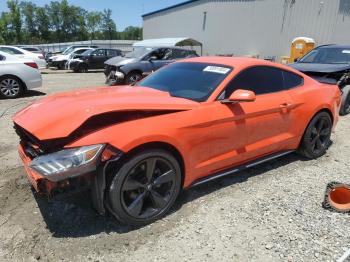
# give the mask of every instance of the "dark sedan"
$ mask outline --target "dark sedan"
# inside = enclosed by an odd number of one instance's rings
[[[86,72],[90,69],[103,69],[105,61],[106,61],[111,58],[118,56],[122,56],[122,51],[118,49],[112,49],[100,48],[93,50],[89,50],[82,54],[78,56],[75,56],[70,62],[69,60],[68,68],[73,70],[75,72]]]
[[[319,46],[311,51],[295,63],[290,65],[292,67],[304,73],[321,82],[337,84],[342,91],[342,102],[340,110],[340,115],[345,115],[350,113],[350,45],[332,45]]]

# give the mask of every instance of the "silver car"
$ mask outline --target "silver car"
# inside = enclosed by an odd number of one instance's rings
[[[16,98],[24,94],[27,90],[35,88],[41,87],[42,83],[42,79],[40,71],[38,70],[38,66],[33,60],[19,58],[4,52],[0,51],[0,98]]]
[[[181,59],[198,56],[194,50],[190,50],[174,47],[140,47],[122,57],[120,56],[109,59],[105,63],[106,84],[110,85],[123,84],[133,84],[142,79],[146,75],[151,73],[166,65],[171,63],[179,59]]]

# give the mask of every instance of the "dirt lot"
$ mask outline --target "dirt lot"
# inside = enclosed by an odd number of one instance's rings
[[[45,95],[80,87],[103,85],[104,77],[102,72],[85,74],[59,73],[43,75],[44,86],[40,89],[31,92],[24,98],[13,100],[0,100],[0,261],[138,261],[248,261],[333,261],[341,256],[350,246],[350,215],[334,213],[321,208],[326,184],[331,181],[350,182],[350,117],[342,117],[333,138],[333,144],[327,155],[317,160],[306,161],[295,154],[290,155],[231,177],[202,186],[183,193],[178,200],[173,212],[165,218],[151,225],[137,229],[119,225],[111,216],[99,217],[91,208],[86,192],[63,196],[53,199],[42,198],[33,196],[16,152],[18,140],[12,128],[11,115],[33,101]]]

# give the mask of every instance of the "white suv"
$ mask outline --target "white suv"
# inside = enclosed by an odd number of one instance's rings
[[[27,59],[21,59],[7,53],[0,51],[0,97],[5,98],[16,98],[22,95],[27,90],[35,88],[41,87],[42,83],[42,79],[40,71],[38,69],[38,65],[34,61]]]

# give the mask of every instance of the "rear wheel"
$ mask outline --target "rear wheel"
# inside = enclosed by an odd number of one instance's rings
[[[164,216],[174,203],[180,191],[181,185],[181,170],[178,161],[169,153],[163,150],[149,150],[142,153],[137,154],[125,163],[115,175],[109,187],[109,203],[115,217],[123,223],[131,225],[141,226],[152,222]]]
[[[302,139],[301,145],[299,151],[303,156],[312,159],[318,158],[324,154],[328,148],[330,144],[330,140],[332,128],[332,121],[330,115],[326,112],[320,112],[312,119],[307,128]]]
[[[342,100],[340,110],[340,115],[346,115],[350,113],[350,85],[346,85],[342,90],[343,94],[342,95]]]
[[[0,78],[0,96],[4,98],[16,98],[20,96],[24,93],[24,88],[23,84],[18,78],[11,76],[5,76]]]

